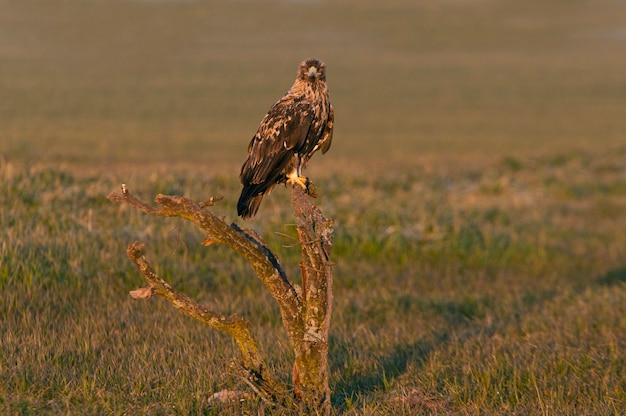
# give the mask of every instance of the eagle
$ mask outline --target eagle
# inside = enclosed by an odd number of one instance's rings
[[[310,195],[310,180],[302,175],[302,170],[315,152],[320,149],[324,155],[331,146],[333,133],[334,111],[330,102],[326,79],[326,65],[318,59],[308,59],[299,64],[295,81],[285,95],[272,106],[261,122],[256,133],[251,140],[248,147],[248,155],[241,169],[240,178],[243,188],[237,205],[238,215],[245,219],[253,217],[257,212],[264,195],[270,192],[275,185],[284,183],[302,186]]]

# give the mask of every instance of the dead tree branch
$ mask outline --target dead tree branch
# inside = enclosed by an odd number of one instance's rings
[[[292,201],[302,253],[302,288],[287,278],[276,257],[254,232],[246,232],[233,223],[229,225],[205,208],[215,205],[216,197],[198,204],[187,198],[159,194],[155,199],[156,205],[148,204],[133,196],[123,184],[122,194],[112,193],[107,196],[111,201],[126,204],[151,215],[183,218],[193,222],[207,234],[204,245],[224,244],[245,258],[279,305],[283,323],[295,351],[293,378],[294,390],[301,409],[330,414],[330,391],[328,385],[328,334],[332,305],[332,264],[330,260],[333,231],[332,221],[325,219],[319,209],[312,204],[303,190],[299,186],[292,187]],[[257,343],[250,330],[248,321],[238,315],[224,316],[199,305],[190,298],[179,292],[157,275],[143,255],[144,246],[138,243],[131,243],[127,250],[128,256],[147,281],[149,286],[130,292],[134,298],[147,298],[156,294],[166,299],[177,309],[217,330],[231,335],[236,341],[242,356],[241,366],[246,374],[246,382],[265,400],[286,403],[291,401],[277,397],[284,388],[278,387],[259,353]]]
[[[143,255],[144,245],[134,242],[127,247],[127,255],[148,282],[149,286],[129,292],[134,299],[147,299],[155,294],[162,297],[183,313],[211,327],[216,330],[232,336],[235,340],[240,350],[242,358],[242,366],[246,373],[246,381],[255,385],[262,399],[276,401],[276,384],[269,373],[260,353],[255,339],[251,332],[249,322],[239,315],[226,316],[210,310],[198,304],[192,299],[181,293],[156,274],[154,270]]]
[[[303,339],[293,344],[296,353],[293,379],[299,381],[293,384],[303,391],[296,391],[305,402],[312,401],[306,404],[315,408],[326,408],[330,411],[330,390],[328,384],[328,339],[333,298],[332,285],[333,276],[330,256],[333,239],[333,222],[323,216],[319,208],[313,205],[306,194],[297,187],[292,187],[292,203],[299,239],[301,243],[301,261],[302,285],[304,301],[303,320],[304,324]]]

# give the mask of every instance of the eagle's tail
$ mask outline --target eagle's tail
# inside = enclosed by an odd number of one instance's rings
[[[238,211],[238,215],[245,219],[248,218],[252,218],[257,212],[261,203],[264,193],[258,193],[258,188],[255,186],[245,186],[242,191],[237,206]]]

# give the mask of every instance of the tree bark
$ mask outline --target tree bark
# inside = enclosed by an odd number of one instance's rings
[[[303,301],[302,322],[304,326],[302,339],[294,340],[295,359],[294,368],[294,387],[306,406],[314,408],[331,409],[330,399],[328,357],[328,339],[333,298],[332,287],[332,264],[330,259],[333,237],[333,222],[325,218],[317,207],[310,203],[308,196],[298,187],[292,187],[292,204],[300,242],[302,260],[301,264]]]
[[[146,203],[131,195],[123,184],[121,194],[112,193],[107,196],[111,201],[124,203],[152,215],[169,217],[175,216],[190,220],[207,233],[204,245],[224,244],[245,258],[279,305],[283,323],[293,347],[295,355],[293,371],[293,399],[286,396],[287,389],[277,383],[267,369],[247,320],[237,315],[228,317],[203,307],[171,286],[157,275],[143,255],[144,246],[133,242],[127,249],[128,256],[147,281],[150,286],[130,292],[134,298],[147,298],[155,294],[164,298],[182,312],[234,338],[241,353],[241,368],[247,384],[265,400],[284,405],[293,405],[307,412],[331,414],[328,361],[328,335],[332,305],[332,264],[330,260],[333,232],[333,222],[324,218],[320,210],[312,204],[304,191],[298,186],[292,187],[292,204],[301,246],[302,258],[302,288],[289,280],[272,251],[257,237],[233,224],[229,225],[205,208],[215,205],[216,197],[200,203],[182,197],[159,195],[155,198],[156,206]]]

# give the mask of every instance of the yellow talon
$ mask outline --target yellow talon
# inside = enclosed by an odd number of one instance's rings
[[[313,198],[317,197],[316,189],[312,182],[308,178],[304,176],[290,176],[287,180],[287,184],[294,185],[298,185],[303,188],[304,191]]]
[[[291,185],[297,185],[301,186],[306,192],[308,189],[309,180],[307,177],[303,176],[292,176],[294,177],[290,177],[287,179],[287,183]]]

